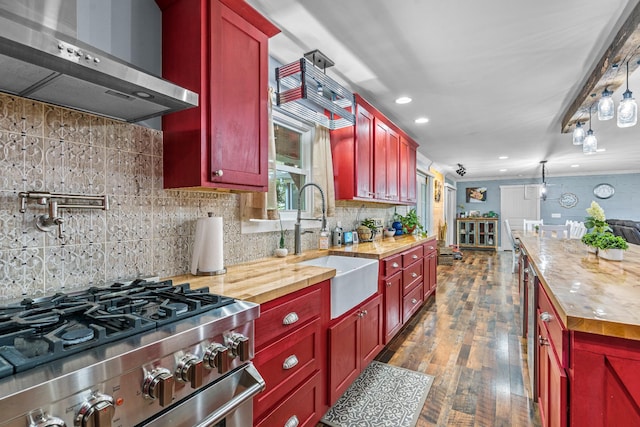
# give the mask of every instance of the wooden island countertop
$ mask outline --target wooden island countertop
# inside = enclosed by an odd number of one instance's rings
[[[435,236],[423,237],[413,235],[380,239],[376,241],[338,247],[332,247],[328,250],[315,250],[305,251],[300,255],[289,255],[283,258],[270,257],[231,266],[227,266],[227,273],[219,276],[197,276],[186,274],[164,278],[173,280],[174,284],[190,283],[193,288],[209,287],[210,292],[216,294],[258,303],[264,303],[331,278],[335,276],[335,269],[322,267],[299,265],[298,262],[323,256],[330,255],[352,256],[376,259],[381,259],[433,240],[435,246]]]
[[[594,254],[587,252],[587,247],[579,240],[544,238],[516,231],[514,235],[519,238],[537,273],[541,283],[551,300],[564,324],[569,330],[630,339],[640,340],[640,246],[632,245],[625,252],[623,261],[611,261],[599,258]]]

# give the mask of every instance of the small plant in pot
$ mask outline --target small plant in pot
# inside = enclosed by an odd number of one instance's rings
[[[279,216],[280,228],[280,237],[278,246],[275,251],[275,255],[279,257],[283,257],[287,256],[288,252],[288,251],[285,245],[285,231],[283,227],[281,218]]]
[[[617,261],[621,261],[623,258],[623,251],[628,249],[628,244],[624,238],[620,236],[616,236],[609,232],[598,234],[595,244],[598,249],[598,255],[600,258]]]
[[[407,234],[411,234],[417,229],[422,233],[426,232],[420,222],[420,219],[417,215],[416,209],[412,207],[404,216],[396,213],[395,215],[395,219],[401,222],[403,227],[403,232]]]
[[[584,234],[581,239],[582,243],[583,243],[588,246],[589,250],[589,252],[596,253],[598,248],[596,243],[599,233],[594,232],[590,232],[585,234]]]
[[[374,220],[370,218],[367,218],[362,221],[361,225],[357,227],[358,237],[360,242],[365,242],[372,241],[375,237],[376,231],[377,233],[377,228]]]

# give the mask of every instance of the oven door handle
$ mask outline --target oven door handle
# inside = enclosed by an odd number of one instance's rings
[[[194,427],[209,427],[216,424],[222,420],[248,400],[253,398],[257,394],[264,390],[265,386],[265,382],[253,365],[249,364],[245,369],[245,373],[249,375],[253,384],[235,396],[230,400],[222,405]]]

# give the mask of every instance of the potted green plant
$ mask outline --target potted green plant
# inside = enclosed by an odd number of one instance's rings
[[[285,230],[284,230],[282,222],[281,217],[279,217],[280,227],[280,237],[278,246],[275,251],[275,255],[279,257],[286,257],[288,253],[288,251],[285,245]]]
[[[596,246],[598,249],[598,256],[604,259],[618,261],[622,261],[624,250],[628,249],[628,244],[624,238],[620,236],[616,236],[608,231],[597,235],[596,242]]]
[[[363,242],[372,241],[375,237],[376,231],[377,233],[377,228],[374,220],[370,218],[365,218],[361,223],[361,224],[357,229],[359,241]]]
[[[420,219],[417,215],[416,209],[412,207],[404,216],[396,213],[395,218],[402,223],[403,228],[403,232],[407,234],[411,234],[417,229],[424,234],[424,229],[421,223],[420,224]]]
[[[598,237],[599,233],[591,232],[584,234],[581,239],[582,243],[583,243],[588,246],[587,247],[589,252],[598,254],[597,253],[597,249],[598,250],[596,242]]]

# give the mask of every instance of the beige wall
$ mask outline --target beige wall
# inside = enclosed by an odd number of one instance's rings
[[[109,284],[118,279],[134,278],[143,275],[171,276],[188,272],[196,220],[211,211],[224,219],[225,266],[273,255],[279,237],[279,232],[241,235],[238,194],[224,193],[162,190],[162,134],[158,131],[7,95],[0,95],[0,301],[24,296],[35,297],[60,291],[70,291],[90,286]],[[45,212],[45,208],[31,201],[25,214],[19,213],[19,191],[41,191],[86,194],[107,194],[112,202],[110,211],[72,210],[63,213],[65,224],[64,240],[59,240],[54,232],[43,233],[35,228],[34,219]],[[345,227],[353,224],[362,203],[342,202],[337,208],[337,216],[328,222],[331,228],[339,219]],[[388,223],[394,210],[383,205],[366,205],[360,213],[360,219],[369,216],[382,218]],[[315,248],[317,244],[317,234],[305,234],[303,238],[303,249]],[[287,232],[287,248],[293,250],[293,234]]]

